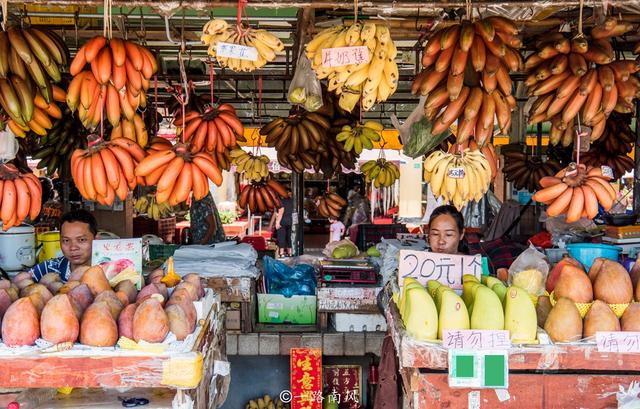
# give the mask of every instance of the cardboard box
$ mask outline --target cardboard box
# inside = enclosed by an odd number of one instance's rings
[[[226,330],[241,330],[241,310],[233,310],[227,309],[226,313],[225,326]]]
[[[387,329],[386,321],[384,316],[380,314],[361,314],[339,313],[331,314],[331,322],[335,329],[339,332],[385,332]]]
[[[289,298],[278,294],[257,294],[258,298],[258,322],[263,323],[267,323],[308,324],[316,324],[316,314],[317,300],[316,296],[293,296]]]

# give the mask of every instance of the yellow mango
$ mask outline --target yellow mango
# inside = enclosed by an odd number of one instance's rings
[[[408,334],[418,340],[436,340],[438,332],[438,316],[435,304],[433,300],[424,287],[421,286],[408,289],[406,293],[405,312],[403,319]]]
[[[505,301],[505,318],[504,329],[509,330],[511,342],[521,342],[532,341],[536,339],[537,329],[537,317],[535,307],[527,291],[519,287],[512,286],[507,289]]]
[[[470,329],[469,315],[466,307],[461,297],[457,295],[454,291],[443,291],[440,295],[440,301],[438,327],[438,339],[442,339],[444,330]]]
[[[479,286],[476,291],[475,297],[471,313],[470,325],[472,329],[500,330],[504,329],[504,314],[502,304],[498,296],[491,290],[485,286]]]

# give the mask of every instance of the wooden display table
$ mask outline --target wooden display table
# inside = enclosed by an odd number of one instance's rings
[[[62,387],[85,388],[168,388],[186,392],[195,402],[194,408],[209,408],[209,402],[216,401],[217,396],[210,396],[210,390],[221,392],[226,396],[228,378],[217,376],[214,372],[214,362],[226,360],[224,328],[224,316],[219,296],[209,290],[209,309],[203,314],[206,318],[202,321],[192,347],[189,351],[176,352],[168,350],[162,353],[144,352],[120,349],[90,348],[83,350],[76,348],[69,351],[50,353],[29,352],[22,354],[0,353],[0,388],[57,388]],[[210,387],[214,381],[216,386]]]
[[[513,408],[522,409],[551,408],[563,409],[572,408],[606,408],[617,407],[616,393],[622,385],[626,390],[632,381],[640,381],[640,354],[599,353],[595,344],[534,345],[514,347],[509,350],[509,386],[508,390],[455,388],[448,387],[448,353],[440,344],[418,341],[408,336],[396,305],[391,302],[385,313],[398,358],[405,397],[406,406],[414,409],[433,408]]]
[[[236,237],[241,238],[246,235],[250,225],[249,221],[245,220],[240,220],[227,224],[223,224],[223,227],[226,237]]]

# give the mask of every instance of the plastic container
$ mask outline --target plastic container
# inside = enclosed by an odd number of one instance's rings
[[[584,267],[588,271],[595,259],[601,257],[616,261],[618,260],[623,247],[594,243],[574,243],[567,245],[567,249],[571,257],[579,261]]]
[[[50,231],[48,232],[38,233],[36,237],[39,249],[39,251],[37,254],[37,262],[39,263],[51,259],[62,256],[60,244],[60,231]]]

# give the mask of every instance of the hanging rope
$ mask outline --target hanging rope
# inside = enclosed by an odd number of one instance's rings
[[[213,106],[214,100],[214,76],[215,78],[214,66],[213,62],[210,58],[209,62],[210,76],[210,97],[211,103]]]
[[[466,10],[467,18],[470,20],[472,20],[472,7],[471,0],[466,0]]]
[[[358,19],[358,0],[354,0],[354,24],[357,23]]]
[[[103,36],[108,39],[112,39],[112,0],[104,0],[103,9]]]
[[[582,35],[583,33],[582,28],[583,20],[582,22],[583,16],[583,5],[584,0],[580,0],[579,9],[578,29],[578,35]]]
[[[0,3],[2,10],[2,30],[6,30],[7,21],[8,13],[8,0],[1,0]]]

